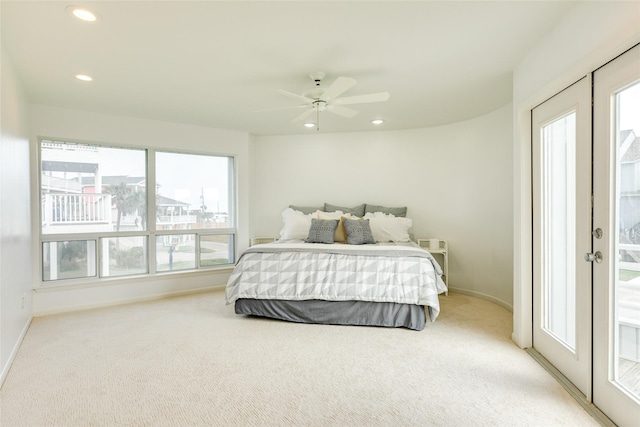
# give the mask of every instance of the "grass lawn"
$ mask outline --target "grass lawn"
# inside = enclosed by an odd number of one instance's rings
[[[640,271],[624,270],[620,270],[619,273],[619,277],[620,281],[629,281],[635,278],[640,277]]]

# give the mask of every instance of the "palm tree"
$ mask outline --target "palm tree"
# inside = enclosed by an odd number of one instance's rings
[[[118,232],[120,228],[121,220],[123,214],[127,214],[135,212],[137,207],[134,199],[135,192],[133,188],[128,186],[124,181],[119,183],[107,186],[105,192],[112,195],[112,203],[116,206],[117,215],[116,232]]]
[[[140,218],[140,223],[142,230],[146,230],[147,212],[147,196],[146,191],[134,191],[129,198],[129,202],[133,207],[133,211],[137,213]]]

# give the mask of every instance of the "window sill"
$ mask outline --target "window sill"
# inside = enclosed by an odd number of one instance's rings
[[[35,293],[41,293],[52,292],[77,288],[100,287],[133,283],[145,283],[160,280],[175,279],[223,274],[228,274],[233,271],[234,265],[229,266],[199,270],[190,270],[178,272],[167,272],[157,273],[153,275],[146,274],[142,275],[95,279],[90,280],[86,278],[64,280],[57,283],[41,282],[39,286],[32,288]]]

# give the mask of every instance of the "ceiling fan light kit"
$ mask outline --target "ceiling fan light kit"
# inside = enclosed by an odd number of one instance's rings
[[[339,97],[345,92],[355,85],[358,82],[353,78],[341,76],[337,78],[330,86],[326,87],[320,85],[326,76],[325,72],[317,71],[309,74],[309,77],[314,81],[315,86],[299,95],[294,93],[283,90],[278,91],[284,95],[302,102],[304,104],[287,107],[274,108],[269,110],[277,110],[291,108],[306,108],[306,110],[292,120],[292,123],[300,122],[306,119],[314,113],[316,114],[316,131],[320,130],[319,120],[321,112],[327,111],[345,118],[350,118],[355,117],[359,112],[356,110],[343,105],[348,105],[387,101],[391,95],[387,92],[382,92],[346,97]],[[310,127],[306,122],[305,127]]]
[[[68,13],[76,19],[85,22],[96,22],[100,16],[96,12],[84,7],[74,5],[70,5],[65,8]]]

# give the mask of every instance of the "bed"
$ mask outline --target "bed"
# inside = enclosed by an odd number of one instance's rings
[[[234,304],[236,314],[265,317],[295,322],[367,326],[400,327],[416,330],[423,330],[427,321],[435,321],[440,311],[439,294],[448,291],[441,277],[443,271],[431,254],[410,239],[408,231],[412,223],[410,219],[383,212],[365,212],[365,205],[353,209],[324,204],[323,210],[308,208],[285,209],[282,215],[284,224],[278,241],[249,247],[240,257],[227,283],[226,290],[226,304]]]

